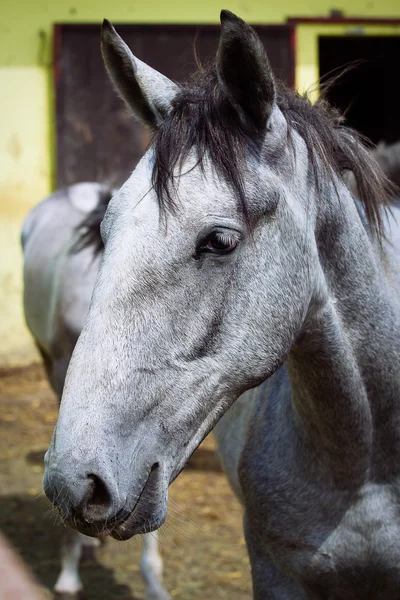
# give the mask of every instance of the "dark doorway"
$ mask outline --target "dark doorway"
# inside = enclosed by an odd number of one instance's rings
[[[92,25],[57,25],[55,32],[55,70],[56,92],[57,148],[57,182],[60,187],[80,181],[103,181],[118,186],[128,177],[145,150],[150,139],[147,131],[134,121],[112,88],[105,71],[100,52],[100,27]],[[183,81],[195,70],[194,45],[198,56],[203,63],[216,52],[221,28],[216,26],[121,25],[116,27],[136,56],[175,81]],[[292,86],[294,74],[294,65],[292,37],[293,25],[279,26],[255,26],[267,50],[272,68],[281,79]]]
[[[398,68],[400,60],[400,37],[344,37],[319,37],[319,53],[320,75],[323,79],[338,75],[346,67],[354,65],[328,89],[327,96],[329,101],[344,113],[348,124],[362,133],[375,143],[382,141],[389,143],[400,139]]]

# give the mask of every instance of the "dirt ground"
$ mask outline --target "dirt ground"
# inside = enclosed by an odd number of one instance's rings
[[[197,451],[188,466],[170,488],[169,516],[161,531],[162,552],[165,565],[165,583],[172,597],[183,600],[249,600],[251,596],[250,576],[241,523],[241,508],[232,493],[219,465],[215,452],[215,443],[211,435]],[[42,492],[43,455],[48,446],[57,415],[56,401],[45,380],[42,369],[38,366],[2,374],[0,383],[0,527],[33,570],[38,580],[50,591],[55,582],[59,567],[59,546],[63,529]],[[127,542],[120,542],[110,539],[98,550],[96,561],[82,563],[81,570],[87,600],[139,600],[144,598],[144,589],[139,570],[140,540],[135,538]]]

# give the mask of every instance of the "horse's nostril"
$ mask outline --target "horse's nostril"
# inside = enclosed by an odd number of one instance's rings
[[[91,481],[88,493],[85,500],[84,514],[86,521],[101,519],[108,510],[112,502],[111,494],[103,480],[95,474],[89,473],[88,477]]]
[[[153,464],[151,468],[151,472],[152,472],[157,469],[159,468],[159,462],[157,462]]]

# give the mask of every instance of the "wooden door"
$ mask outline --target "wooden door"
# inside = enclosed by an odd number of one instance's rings
[[[145,128],[134,122],[125,107],[112,88],[105,71],[100,52],[100,27],[92,25],[57,25],[55,29],[55,72],[56,94],[57,150],[57,182],[59,187],[82,181],[102,181],[118,186],[128,177],[148,145],[149,135]],[[170,25],[117,25],[116,29],[130,47],[135,55],[170,78],[178,82],[187,78],[195,70],[194,47],[201,62],[205,62],[215,54],[220,34],[220,26]],[[271,65],[277,75],[292,86],[294,75],[294,59],[292,49],[292,25],[279,26],[255,26],[267,50]]]

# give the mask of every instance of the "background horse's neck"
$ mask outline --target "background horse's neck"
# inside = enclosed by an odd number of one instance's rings
[[[391,471],[396,469],[393,452],[399,454],[400,446],[396,414],[400,417],[400,411],[397,405],[400,392],[397,364],[400,353],[400,323],[393,310],[394,300],[389,288],[379,253],[373,248],[350,195],[344,187],[340,202],[333,193],[329,200],[321,198],[320,225],[316,238],[321,269],[314,296],[302,333],[288,360],[288,368],[292,384],[294,411],[299,425],[309,439],[311,444],[331,471],[336,481],[347,487],[358,486],[369,473],[380,478],[390,477]]]

